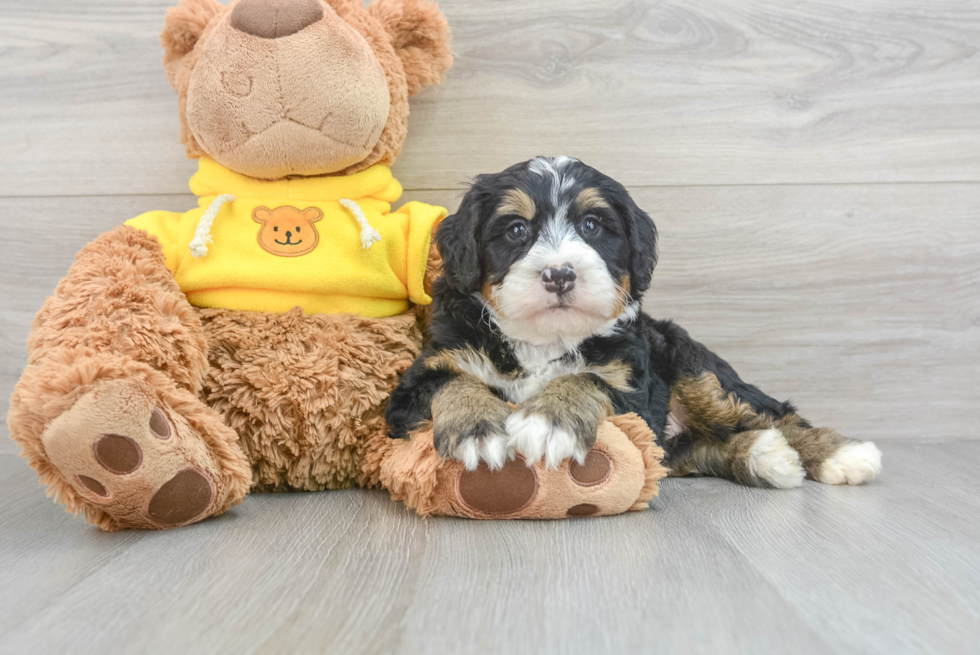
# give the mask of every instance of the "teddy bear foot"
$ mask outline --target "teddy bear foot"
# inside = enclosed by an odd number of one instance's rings
[[[432,428],[417,431],[409,440],[390,440],[378,447],[382,451],[379,478],[395,500],[401,500],[421,515],[443,515],[482,519],[559,519],[571,517],[602,516],[645,509],[650,499],[657,494],[659,480],[667,474],[660,462],[664,453],[655,443],[655,437],[641,417],[631,414],[611,417],[600,425],[594,447],[587,455],[583,464],[567,459],[556,468],[548,468],[540,461],[528,466],[522,456],[508,461],[498,470],[491,470],[482,461],[475,470],[467,470],[460,460],[442,460],[434,448]]]
[[[84,502],[85,513],[91,517],[107,514],[113,521],[98,521],[103,527],[160,529],[182,526],[223,511],[228,505],[229,488],[236,484],[227,484],[206,440],[187,420],[160,400],[151,385],[141,381],[123,380],[103,383],[82,397],[66,412],[53,421],[41,436],[47,455]],[[227,430],[216,416],[206,416],[215,422],[215,430]]]

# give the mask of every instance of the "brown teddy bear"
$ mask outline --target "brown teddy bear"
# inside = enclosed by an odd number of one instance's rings
[[[29,341],[29,363],[13,394],[9,419],[11,434],[50,491],[68,509],[103,529],[176,527],[216,515],[241,501],[248,491],[308,490],[382,485],[421,514],[446,514],[479,518],[544,518],[612,514],[645,507],[664,473],[651,431],[636,416],[613,417],[602,427],[585,466],[565,461],[558,470],[512,462],[499,471],[465,471],[460,462],[440,460],[425,428],[406,441],[390,441],[382,412],[387,398],[420,351],[430,287],[441,263],[430,238],[447,211],[413,201],[392,212],[402,190],[388,168],[399,153],[407,131],[408,96],[438,81],[451,64],[448,27],[435,5],[419,0],[376,0],[365,10],[359,0],[239,0],[228,8],[212,0],[182,0],[169,11],[162,36],[166,72],[179,97],[182,140],[200,168],[189,184],[200,205],[185,213],[155,211],[138,216],[87,245],[35,319]]]
[[[414,202],[391,212],[402,191],[389,169],[406,139],[409,96],[440,80],[452,63],[447,23],[435,5],[421,0],[377,0],[366,10],[359,0],[240,0],[227,8],[214,0],[182,0],[168,12],[162,36],[166,72],[179,98],[182,142],[201,167],[190,183],[201,205],[188,213],[149,212],[88,243],[36,318],[29,341],[29,363],[12,397],[8,426],[48,490],[72,512],[105,529],[174,527],[219,514],[242,500],[248,490],[333,489],[374,482],[362,466],[369,437],[384,433],[383,402],[419,352],[421,337],[414,303],[428,303],[426,288],[439,263],[429,238],[446,210]]]

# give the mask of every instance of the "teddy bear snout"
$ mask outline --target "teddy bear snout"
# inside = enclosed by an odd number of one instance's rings
[[[242,32],[262,38],[273,39],[289,36],[322,19],[325,14],[319,0],[239,0],[231,13],[231,25]]]

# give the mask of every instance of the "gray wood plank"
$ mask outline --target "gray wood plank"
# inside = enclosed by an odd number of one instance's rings
[[[886,469],[881,483],[865,488],[831,488],[808,484],[807,493],[796,497],[774,494],[770,505],[762,508],[747,496],[742,498],[726,490],[717,497],[711,513],[719,527],[720,539],[743,555],[805,617],[810,628],[830,647],[828,652],[883,653],[930,652],[954,653],[970,651],[980,630],[980,556],[971,544],[980,543],[975,503],[946,504],[930,493],[935,486],[945,490],[956,483],[950,481],[934,484],[945,469],[928,460],[929,452],[908,456],[905,442],[884,445]],[[976,443],[962,444],[937,444],[932,450],[961,459],[955,469],[963,472],[980,453]],[[920,598],[945,598],[940,606],[919,603]],[[688,513],[696,517],[703,514],[693,502]],[[965,487],[976,491],[976,482]],[[738,490],[743,497],[749,490]]]
[[[486,653],[491,652],[579,652],[583,653],[700,652],[753,653],[779,652],[796,641],[799,653],[826,652],[827,644],[790,605],[783,603],[781,591],[719,538],[714,527],[695,517],[686,509],[672,507],[666,493],[684,494],[688,481],[670,481],[650,514],[618,517],[614,521],[538,523],[517,527],[447,522],[430,540],[419,588],[406,618],[401,653],[415,653],[423,642],[434,652]],[[431,616],[450,617],[468,629],[432,631]],[[745,629],[753,624],[766,624],[766,630]],[[701,622],[710,622],[710,629],[703,629]]]
[[[645,308],[654,316],[674,319],[730,361],[743,376],[779,398],[793,398],[807,417],[862,439],[978,437],[975,427],[980,391],[980,296],[975,292],[980,282],[980,184],[925,185],[876,185],[646,188],[633,190],[636,200],[655,217],[661,232],[661,258]],[[32,230],[14,230],[0,244],[0,287],[7,291],[0,315],[0,392],[5,398],[26,362],[25,343],[32,317],[68,267],[74,252],[97,234],[142,211],[157,208],[177,210],[194,205],[191,196],[8,199],[0,210],[0,224],[15,224],[23,216],[40,216]],[[411,192],[404,197],[457,207],[459,191]],[[2,440],[0,452],[14,452],[11,442]]]
[[[768,0],[705,0],[700,2],[509,0],[494,3],[442,2],[455,36],[456,65],[444,84],[414,99],[409,138],[396,169],[406,188],[453,188],[469,176],[539,154],[570,154],[608,171],[629,185],[748,184],[820,182],[980,181],[980,55],[974,46],[980,36],[980,2],[943,0],[924,5],[913,0],[862,0],[844,5],[834,2],[779,3]],[[5,90],[0,119],[0,195],[183,193],[192,168],[177,141],[176,99],[163,75],[157,38],[169,0],[116,0],[81,4],[67,0],[20,0],[0,6],[0,87]]]
[[[70,518],[44,498],[24,462],[0,454],[0,525],[0,649],[4,652],[116,652],[571,653],[711,652],[968,653],[980,637],[980,531],[968,496],[979,489],[971,468],[980,456],[980,442],[935,442],[927,447],[901,440],[885,445],[885,474],[866,488],[835,488],[808,482],[798,491],[748,489],[717,479],[669,479],[648,512],[606,519],[557,522],[482,522],[448,519],[420,520],[376,491],[251,496],[228,515],[177,531],[102,533]]]

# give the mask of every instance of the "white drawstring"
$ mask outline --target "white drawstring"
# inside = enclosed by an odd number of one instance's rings
[[[208,255],[208,248],[207,244],[212,243],[211,230],[214,220],[224,204],[236,200],[237,196],[230,194],[223,194],[216,197],[202,215],[197,226],[194,237],[189,246],[193,258],[200,258]],[[355,201],[341,198],[338,202],[353,214],[362,229],[360,236],[362,248],[368,249],[376,242],[381,240],[381,235],[369,223],[362,209]]]
[[[376,242],[381,240],[381,235],[371,226],[361,208],[355,201],[341,197],[338,202],[352,213],[362,228],[360,236],[362,248],[367,250]]]
[[[210,231],[217,215],[224,204],[236,200],[236,196],[231,194],[223,194],[217,196],[211,203],[200,219],[193,240],[189,243],[189,248],[194,258],[200,258],[208,255],[208,248],[207,244],[212,242]]]

